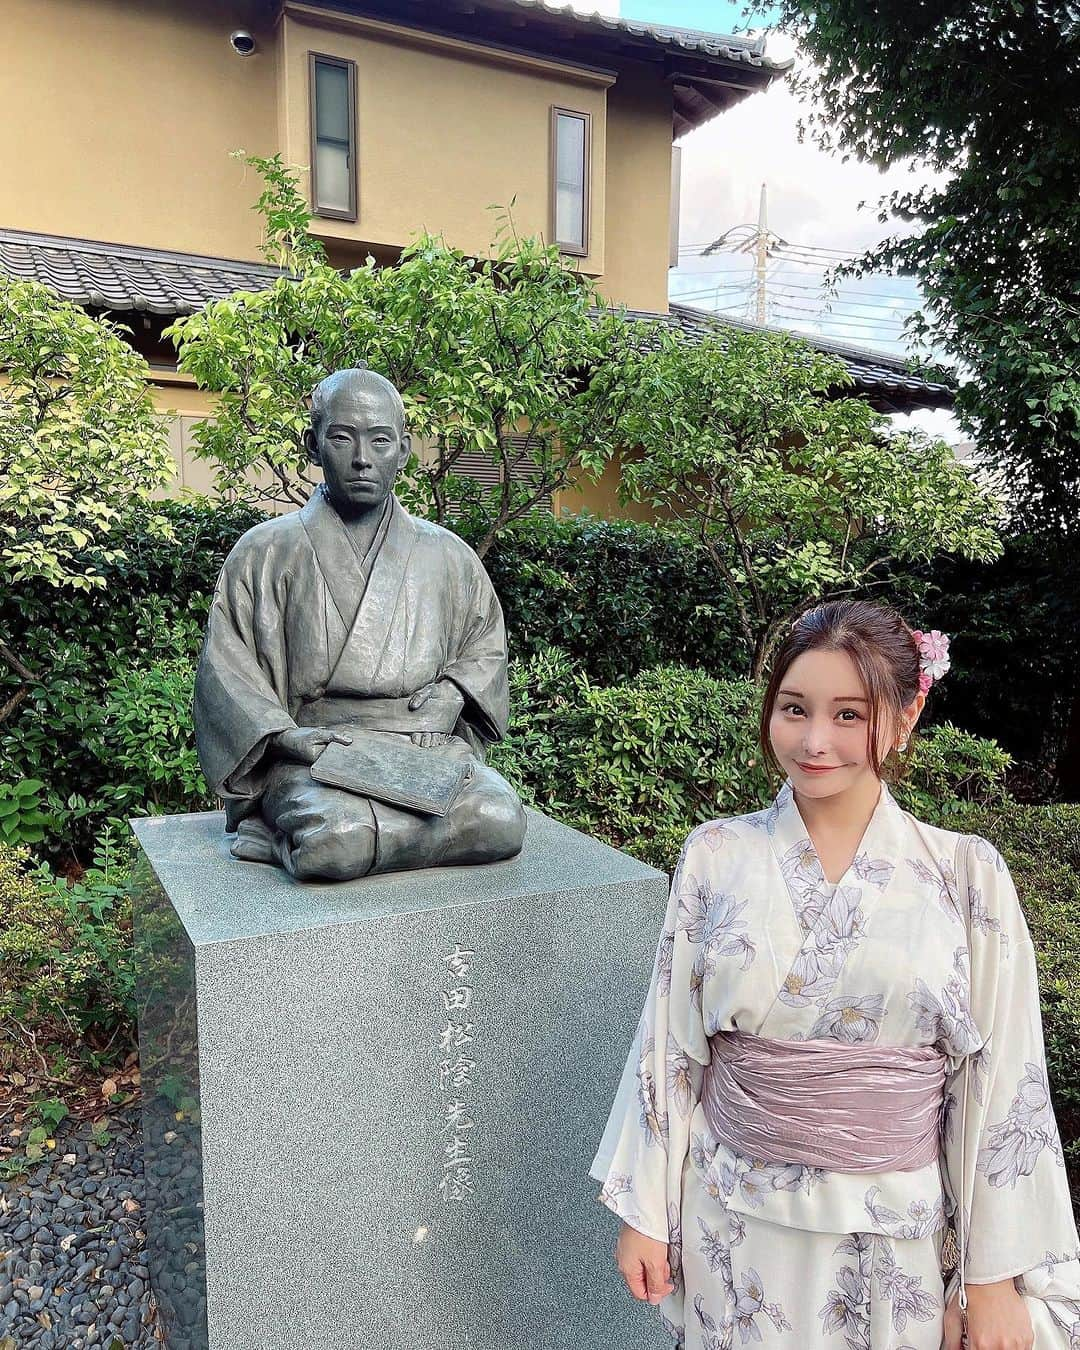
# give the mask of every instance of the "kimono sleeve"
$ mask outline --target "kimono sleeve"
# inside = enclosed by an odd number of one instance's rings
[[[709,1052],[699,1001],[692,997],[693,965],[700,948],[679,921],[680,896],[692,871],[693,839],[691,835],[676,867],[645,1004],[590,1176],[603,1183],[599,1200],[631,1227],[661,1242],[675,1241],[680,1219],[683,1168],[690,1146],[690,1121],[698,1101]]]
[[[472,554],[470,561],[473,571],[468,586],[468,617],[458,646],[441,672],[441,677],[454,682],[465,697],[464,722],[484,744],[502,740],[506,733],[509,715],[506,635],[501,605],[482,564]]]
[[[951,1196],[964,1195],[967,1284],[991,1283],[1030,1271],[1048,1260],[1069,1261],[1076,1259],[1078,1242],[1060,1139],[1049,1092],[1034,948],[1011,876],[1003,859],[988,842],[974,835],[967,840],[967,868],[970,923],[972,1015],[982,1038],[982,1047],[960,1064],[947,1087],[944,1161]]]
[[[225,563],[212,600],[203,647],[196,672],[194,707],[197,751],[205,776],[216,794],[226,799],[252,798],[261,793],[265,776],[265,751],[270,737],[295,725],[269,677],[275,666],[284,671],[282,620],[280,613],[267,613],[268,605],[256,605],[251,552],[242,539]]]

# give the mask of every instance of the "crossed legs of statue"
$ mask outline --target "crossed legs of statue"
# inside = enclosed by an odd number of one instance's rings
[[[525,834],[525,814],[512,788],[501,775],[473,757],[467,743],[457,738],[431,751],[469,757],[473,772],[445,817],[422,815],[315,781],[306,765],[282,762],[271,768],[261,806],[261,816],[239,822],[233,854],[244,860],[278,863],[299,881],[348,880],[371,874],[455,864],[481,864],[509,858],[519,853]]]

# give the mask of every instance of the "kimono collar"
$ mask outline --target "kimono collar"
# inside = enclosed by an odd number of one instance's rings
[[[905,823],[905,815],[883,780],[878,800],[848,869],[836,885],[869,882],[882,889],[888,884],[902,854]],[[831,886],[826,880],[808,830],[796,803],[792,781],[788,778],[765,813],[763,823],[777,858],[782,862],[794,854],[801,857],[801,870],[820,879],[820,884]]]
[[[411,550],[412,538],[407,526],[411,519],[392,493],[388,498],[372,544],[365,556],[360,557],[344,523],[327,496],[324,484],[320,485],[299,513],[300,517],[317,559],[326,584],[346,631],[355,624],[359,609],[369,590],[369,579],[380,557],[387,553],[386,542],[391,541],[392,562],[400,565]],[[395,574],[391,581],[400,583],[400,574]],[[394,600],[398,590],[394,585]],[[383,571],[397,571],[383,567]]]

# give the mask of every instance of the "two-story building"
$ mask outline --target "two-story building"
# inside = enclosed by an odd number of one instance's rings
[[[529,0],[9,0],[4,7],[4,79],[0,84],[6,163],[0,178],[0,269],[48,282],[69,299],[122,320],[153,367],[156,402],[174,413],[174,444],[184,485],[208,488],[210,471],[188,454],[192,423],[212,411],[212,400],[178,373],[162,330],[176,316],[235,289],[266,285],[276,273],[260,261],[261,219],[251,210],[261,184],[233,151],[272,155],[302,169],[318,233],[335,264],[345,266],[371,253],[390,264],[416,232],[429,228],[470,253],[487,251],[494,229],[491,207],[512,202],[517,229],[554,240],[611,300],[695,330],[712,321],[700,311],[668,306],[668,275],[678,237],[678,139],[782,75],[786,67],[768,60],[761,42],[575,13]],[[843,354],[863,394],[889,409],[949,401],[949,392],[905,374],[902,364],[850,351]],[[605,509],[614,501],[609,482],[555,503]]]

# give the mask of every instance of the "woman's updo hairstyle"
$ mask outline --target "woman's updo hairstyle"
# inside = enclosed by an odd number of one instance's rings
[[[874,773],[881,778],[884,766],[879,754],[879,731],[884,725],[890,728],[890,740],[900,729],[902,712],[919,692],[920,654],[912,631],[895,608],[869,600],[839,600],[822,603],[798,617],[776,653],[762,703],[759,733],[763,754],[777,771],[781,771],[770,742],[769,725],[778,694],[790,665],[803,653],[814,650],[843,651],[850,657],[862,680],[870,706],[867,753]]]

